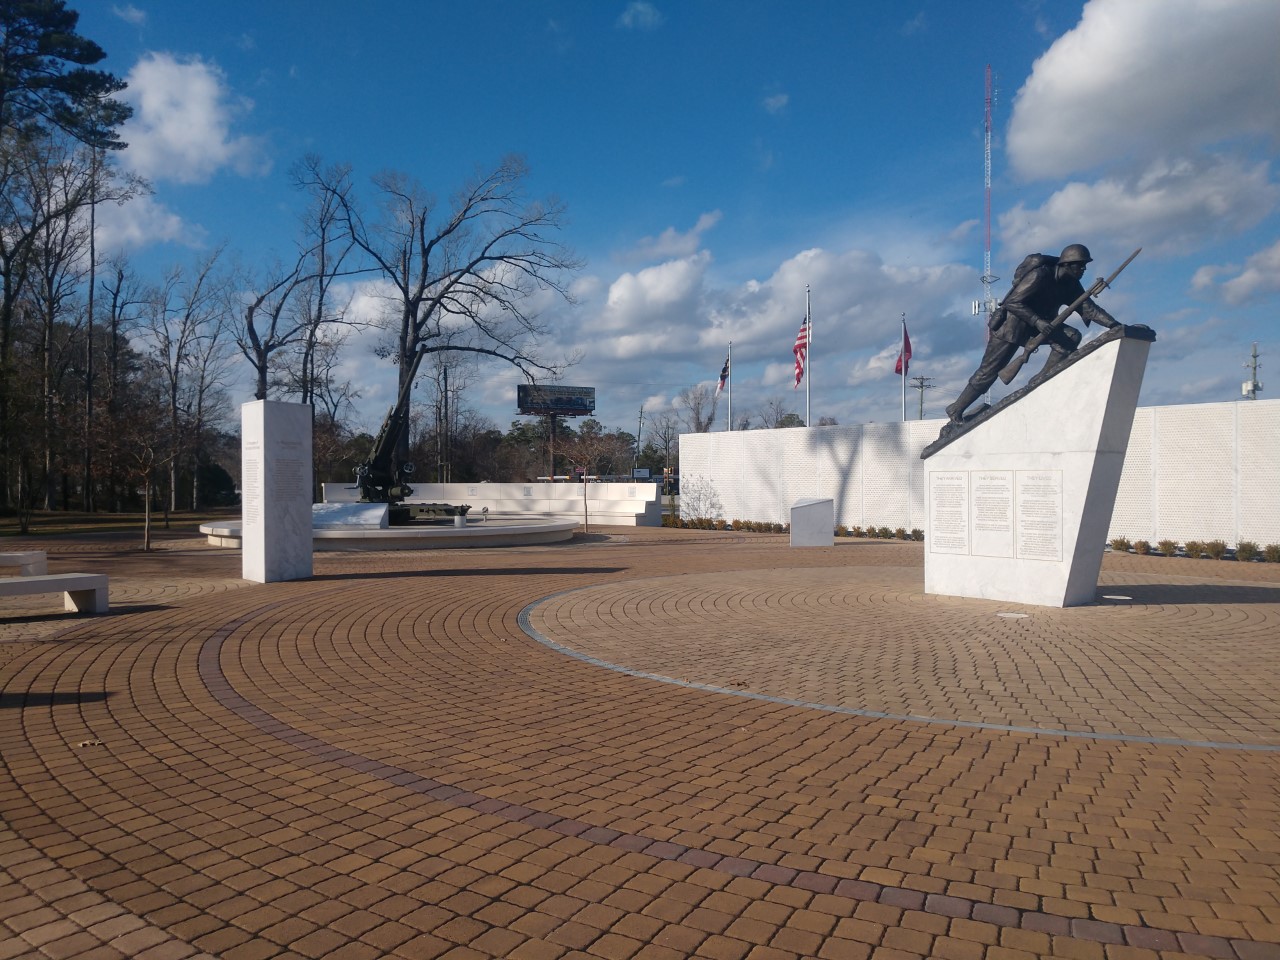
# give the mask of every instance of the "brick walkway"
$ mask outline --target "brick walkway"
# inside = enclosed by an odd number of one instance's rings
[[[239,554],[176,539],[144,557],[111,540],[59,541],[50,570],[111,573],[113,614],[100,619],[62,615],[60,597],[24,598],[0,611],[0,957],[368,957],[955,957],[1280,957],[1280,567],[1109,555],[1100,592],[1120,599],[1066,611],[922,596],[921,545],[848,540],[831,549],[789,550],[784,537],[616,528],[560,546],[416,553],[317,554],[312,581],[258,586],[239,581]]]

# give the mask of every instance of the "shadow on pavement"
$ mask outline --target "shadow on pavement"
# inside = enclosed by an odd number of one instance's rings
[[[1156,605],[1161,604],[1177,605],[1196,604],[1214,605],[1227,604],[1280,604],[1280,587],[1267,585],[1168,584],[1108,584],[1098,588],[1098,601],[1103,602],[1104,595],[1121,595],[1130,597],[1133,603]]]
[[[110,692],[73,692],[69,693],[47,692],[9,693],[0,692],[0,709],[25,708],[89,703],[104,701],[114,694]]]
[[[488,569],[449,569],[385,572],[357,572],[313,575],[309,581],[336,581],[351,580],[452,577],[543,575],[581,575],[617,573],[627,571],[627,567],[513,567]]]

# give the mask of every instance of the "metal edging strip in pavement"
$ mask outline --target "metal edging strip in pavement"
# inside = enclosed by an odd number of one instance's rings
[[[550,649],[583,662],[626,675],[700,691],[794,707],[874,719],[944,725],[963,728],[1069,738],[1184,747],[1280,753],[1280,744],[1252,744],[1116,733],[1072,731],[1062,729],[1012,725],[895,713],[813,702],[677,679],[612,663],[560,644],[538,631],[531,623],[532,612],[543,605],[571,594],[593,589],[596,584],[557,592],[532,602],[523,608],[518,615],[519,626],[527,636]]]

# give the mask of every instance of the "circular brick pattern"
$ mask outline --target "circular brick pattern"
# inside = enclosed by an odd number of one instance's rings
[[[845,716],[682,688],[602,670],[545,648],[520,632],[519,614],[537,599],[610,584],[723,573],[730,579],[801,565],[843,569],[889,603],[918,590],[919,547],[858,544],[796,557],[781,538],[703,539],[697,534],[637,531],[628,542],[434,556],[318,557],[312,581],[249,587],[81,622],[0,668],[4,692],[0,779],[0,924],[26,954],[152,958],[377,956],[755,958],[907,956],[1142,955],[1141,950],[1240,958],[1275,956],[1280,937],[1279,759],[1273,754],[1088,740]],[[237,558],[209,556],[201,575],[232,579]]]
[[[929,719],[1018,729],[1227,745],[1280,747],[1280,658],[1275,657],[1275,638],[1280,635],[1280,587],[1251,584],[1216,588],[1236,603],[1185,603],[1195,586],[1128,584],[1128,602],[1067,609],[1020,607],[1012,617],[1009,604],[935,597],[904,587],[902,570],[794,569],[684,575],[586,587],[534,604],[526,616],[535,635],[616,668],[716,689],[880,716]]]

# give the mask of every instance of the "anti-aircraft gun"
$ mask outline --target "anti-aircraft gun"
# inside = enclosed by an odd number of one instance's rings
[[[368,457],[355,468],[356,482],[361,494],[361,502],[389,504],[388,521],[393,527],[406,525],[417,519],[465,516],[471,506],[434,503],[404,503],[415,492],[407,481],[414,471],[414,463],[396,460],[397,448],[407,426],[411,389],[425,351],[420,349],[415,354],[395,405],[390,409],[373,444]]]

